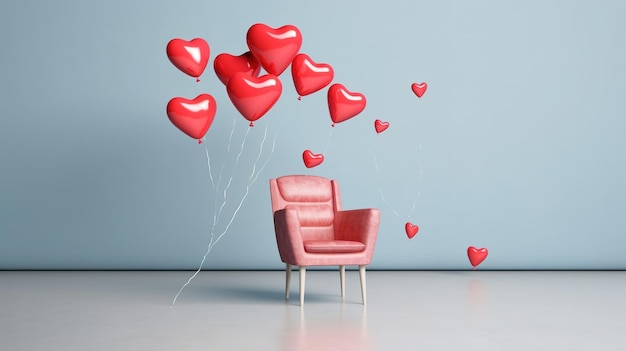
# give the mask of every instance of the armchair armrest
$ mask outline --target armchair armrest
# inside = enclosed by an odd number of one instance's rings
[[[335,230],[335,239],[342,240],[359,241],[366,245],[366,248],[374,245],[376,240],[377,235],[380,222],[380,210],[371,208],[369,209],[362,209],[342,211],[337,211],[335,214],[335,220],[334,224]]]
[[[288,207],[287,208],[274,212],[274,222],[277,244],[280,256],[282,261],[294,265],[298,265],[298,258],[303,257],[304,253],[304,248],[301,233],[301,228],[298,216],[297,209]]]

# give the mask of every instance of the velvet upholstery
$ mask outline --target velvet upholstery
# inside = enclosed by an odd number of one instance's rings
[[[339,265],[342,300],[345,295],[345,265],[358,265],[361,284],[362,302],[366,305],[366,285],[365,266],[371,262],[380,220],[380,211],[376,209],[342,210],[338,182],[323,177],[302,175],[290,175],[270,180],[270,191],[276,238],[280,258],[286,265],[286,289],[285,298],[288,300],[292,266],[299,266],[300,276],[300,306],[303,306],[306,270],[307,266]]]
[[[270,190],[276,237],[280,258],[284,263],[296,266],[355,265],[369,265],[373,255],[380,219],[380,212],[377,208],[342,211],[338,182],[323,177],[307,175],[293,175],[270,179]]]

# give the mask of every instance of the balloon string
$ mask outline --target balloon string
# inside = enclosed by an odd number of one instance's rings
[[[270,154],[268,158],[264,163],[255,176],[254,171],[256,168],[256,161],[260,160],[261,153],[259,153],[251,174],[249,178],[249,182],[246,186],[245,194],[244,194],[232,216],[223,232],[218,236],[209,249],[209,250],[213,248],[222,238],[228,231],[236,216],[243,204],[249,193],[250,187],[255,183],[258,178],[259,174],[264,170],[272,156],[274,152],[275,148],[275,143],[278,132],[277,132],[273,139],[272,148]],[[265,143],[265,137],[262,142]],[[250,178],[252,180],[250,183]]]
[[[271,159],[275,151],[276,139],[278,135],[278,131],[277,131],[273,138],[272,143],[272,149],[271,149],[269,157],[268,157],[262,166],[259,171],[253,179],[251,184],[255,183],[258,178],[258,177],[260,174],[265,168]]]
[[[244,149],[245,143],[251,129],[247,128],[238,154],[236,157],[235,163],[233,168],[233,172],[230,177],[228,182],[223,192],[223,202],[219,209],[218,216],[218,218],[221,218],[221,214],[225,205],[226,205],[227,199],[227,193],[229,189],[234,178],[236,172],[235,172],[239,162],[241,156]]]
[[[231,144],[233,136],[235,129],[236,122],[236,118],[233,118],[233,123],[229,138],[229,140],[227,148],[227,154],[230,150]]]
[[[205,147],[210,176],[213,187],[215,191],[214,202],[214,211],[209,243],[206,251],[200,263],[198,268],[192,276],[181,287],[175,296],[172,302],[172,306],[174,306],[178,298],[186,286],[188,286],[193,279],[199,274],[207,257],[211,250],[214,239],[215,229],[220,215],[217,210],[218,206],[218,196],[223,174],[227,162],[224,162],[220,170],[218,178],[217,185],[215,185],[212,175],[210,161],[210,157],[208,151],[208,146],[205,145]],[[227,149],[230,150],[233,135],[235,130],[236,122],[236,118],[234,118]],[[226,201],[225,196],[220,208],[224,207]],[[243,149],[243,142],[242,147]]]
[[[195,277],[199,274],[208,255],[212,250],[212,249],[222,238],[228,231],[235,218],[242,206],[249,193],[249,189],[256,181],[261,172],[264,170],[271,159],[275,151],[276,139],[278,135],[278,130],[273,138],[272,144],[272,148],[268,157],[255,175],[257,164],[262,155],[265,142],[267,135],[267,125],[266,127],[264,135],[260,148],[260,151],[257,157],[247,184],[245,193],[227,224],[223,232],[214,240],[214,231],[218,216],[214,215],[214,220],[211,232],[211,237],[210,242],[198,268],[194,273],[179,290],[173,300],[172,306],[174,306],[178,298],[186,286],[188,286]],[[242,145],[242,150],[245,142],[245,136]],[[241,155],[241,150],[239,156]]]
[[[223,172],[225,168],[227,162],[225,160],[220,170],[217,186],[215,189],[214,206],[214,219],[211,231],[210,243],[213,241],[214,229],[217,223],[218,215],[217,209],[218,207],[219,189],[222,181]],[[233,122],[229,138],[227,149],[227,155],[229,154],[236,125],[237,118],[233,118]],[[220,208],[222,208],[225,204],[226,199],[224,198],[222,201]]]
[[[208,147],[205,142],[205,149],[208,167],[209,175],[211,183],[213,189],[215,189],[215,184],[214,179],[212,174],[212,170],[210,156],[209,157]]]
[[[331,143],[332,135],[333,137],[334,128],[332,128],[330,132],[328,137],[327,144],[324,150],[323,154],[325,157],[328,150]]]
[[[382,200],[392,211],[395,214],[399,217],[402,218],[398,211],[395,210],[386,199],[384,196],[383,188],[385,186],[381,185],[379,192]],[[378,164],[376,151],[375,150],[374,155],[375,167],[377,171],[379,182],[382,184],[382,183],[380,175],[380,169]]]
[[[420,192],[418,191],[416,196],[414,200],[408,215],[404,216],[399,213],[400,212],[394,209],[384,196],[384,187],[377,158],[377,153],[376,151],[378,147],[376,141],[374,143],[375,150],[374,153],[374,160],[375,166],[380,184],[382,184],[379,190],[380,195],[382,200],[392,211],[395,214],[400,218],[405,217],[408,219],[410,219],[415,210],[417,202],[420,196]],[[418,159],[419,177],[419,181],[421,182],[423,175],[421,163]],[[419,144],[419,150],[422,151],[422,146],[423,145]]]
[[[249,178],[248,179],[248,183],[251,180],[256,170],[257,163],[259,160],[262,154],[266,138],[267,138],[268,125],[266,123],[266,127],[264,131],[264,135],[262,140],[261,145],[259,149],[259,154],[258,154],[254,164],[253,167],[252,172]]]

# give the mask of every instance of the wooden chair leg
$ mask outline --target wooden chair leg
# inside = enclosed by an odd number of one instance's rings
[[[345,265],[341,265],[339,266],[340,270],[340,280],[341,296],[342,302],[345,298]]]
[[[299,283],[300,287],[299,294],[300,292],[300,305],[302,308],[304,301],[305,282],[306,274],[306,267],[300,267],[299,271],[300,271]]]
[[[289,298],[289,294],[291,279],[291,273],[292,269],[291,265],[287,263],[286,266],[286,282],[285,295],[285,299],[288,300]]]
[[[363,305],[366,305],[366,278],[365,265],[359,265],[359,271],[361,286],[362,297]]]

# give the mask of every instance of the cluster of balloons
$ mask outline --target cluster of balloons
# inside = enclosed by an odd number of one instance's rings
[[[329,64],[317,63],[306,54],[299,52],[302,45],[302,36],[300,30],[292,24],[274,28],[258,22],[250,27],[246,35],[246,41],[249,51],[237,56],[226,53],[216,55],[213,66],[218,79],[225,85],[229,98],[237,110],[252,125],[272,108],[281,96],[283,87],[279,77],[290,65],[294,86],[300,98],[318,91],[329,85],[334,77],[334,70]],[[178,97],[171,99],[167,107],[167,115],[171,122],[184,133],[193,138],[202,139],[212,124],[216,111],[215,99],[209,94],[202,94],[193,99]],[[167,56],[174,66],[184,73],[199,80],[209,62],[210,54],[209,44],[203,38],[196,38],[189,41],[177,38],[171,40],[166,47]],[[328,91],[328,104],[330,117],[334,124],[345,121],[355,116],[365,108],[366,100],[363,94],[351,92],[341,84],[333,84]],[[266,73],[260,76],[262,68]]]

